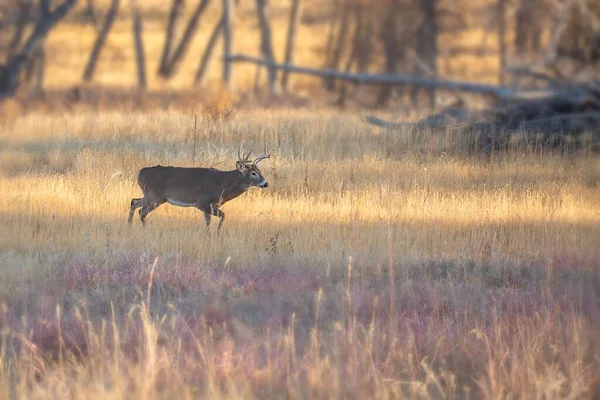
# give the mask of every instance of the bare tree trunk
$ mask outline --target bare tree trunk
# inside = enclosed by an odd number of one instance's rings
[[[344,82],[340,85],[339,90],[338,98],[336,104],[338,107],[343,108],[345,107],[346,101],[348,94],[349,89],[348,88],[348,83]],[[353,66],[356,62],[357,56],[357,47],[353,46],[350,54],[347,60],[344,68],[344,72],[349,74],[352,70]]]
[[[497,0],[497,13],[496,17],[498,18],[498,38],[499,60],[499,85],[504,85],[505,83],[507,61],[506,60],[506,42],[505,38],[506,24],[506,0]]]
[[[515,14],[515,21],[514,48],[517,55],[521,56],[525,53],[526,43],[526,36],[527,12],[527,6],[523,4],[525,0],[518,0],[517,8]]]
[[[417,36],[417,45],[416,49],[417,57],[417,62],[415,62],[414,74],[417,76],[424,76],[429,75],[435,77],[437,76],[437,11],[436,13],[437,0],[421,0],[420,5],[423,16],[423,19],[418,29]],[[436,96],[434,87],[428,90],[430,108],[434,108]],[[417,106],[419,88],[413,87],[411,94],[413,104]],[[426,67],[423,66],[421,61],[425,61]]]
[[[25,80],[30,83],[35,80],[34,87],[34,91],[38,94],[43,94],[43,86],[45,63],[45,52],[42,43],[35,52],[27,62],[25,68]]]
[[[27,2],[17,2],[19,8],[19,12],[15,29],[8,48],[6,58],[7,61],[14,56],[17,52],[20,46],[22,41],[23,35],[27,22],[29,16],[30,8],[31,4]]]
[[[544,8],[539,0],[519,0],[515,16],[515,25],[514,46],[516,54],[521,58],[531,62],[534,51],[539,49],[541,32],[540,9]],[[562,2],[563,6],[570,2]],[[558,5],[560,2],[556,2]]]
[[[406,58],[406,51],[404,42],[405,38],[397,32],[397,20],[399,15],[399,11],[396,4],[390,4],[383,14],[381,25],[381,38],[385,59],[385,71],[390,74],[394,74],[398,72],[398,63]],[[383,106],[387,104],[392,94],[393,87],[384,84],[381,88],[376,102],[377,106]]]
[[[87,63],[82,77],[84,81],[90,81],[93,77],[99,56],[105,44],[109,32],[117,16],[120,0],[112,0],[111,4],[99,33],[93,46],[93,48]]]
[[[209,0],[200,0],[185,29],[182,37],[177,46],[170,57],[169,61],[161,75],[165,77],[172,77],[177,70],[183,57],[188,50],[194,35],[198,27],[199,21],[201,16],[204,12],[209,4]]]
[[[569,9],[572,3],[570,1],[562,4],[556,3],[554,7],[557,9],[552,13],[551,24],[551,34],[545,49],[544,50],[545,55],[544,58],[544,64],[558,72],[556,65],[561,40],[567,28],[570,15]],[[577,40],[574,36],[573,40]]]
[[[177,23],[182,13],[184,4],[184,0],[174,0],[169,14],[169,18],[165,34],[165,39],[159,65],[158,74],[160,75],[164,74],[165,69],[166,70],[171,52],[172,45],[174,41],[175,32]]]
[[[25,66],[24,73],[24,81],[30,83],[33,78],[40,52],[40,48],[38,48],[27,61]]]
[[[343,8],[337,40],[329,68],[335,70],[339,69],[339,64],[341,60],[346,44],[346,38],[348,33],[350,22],[351,11],[351,7],[348,0],[346,0],[343,6]],[[328,90],[334,90],[335,86],[335,80],[328,80],[326,86]]]
[[[217,41],[221,32],[223,29],[224,21],[223,17],[221,17],[212,32],[203,55],[196,74],[195,77],[195,84],[201,84],[215,49]]]
[[[261,51],[265,59],[274,64],[274,59],[270,24],[267,15],[268,0],[256,0],[257,10],[261,32]],[[267,66],[268,76],[268,83],[270,92],[275,93],[279,91],[277,79],[277,74],[276,69],[271,66]]]
[[[301,5],[300,0],[292,0],[292,4],[289,21],[287,35],[284,63],[289,64],[293,63],[293,57],[295,45],[296,33],[298,23],[300,19],[301,13]],[[283,71],[281,82],[282,87],[285,92],[288,87],[289,75],[289,71]]]
[[[231,91],[233,88],[233,83],[231,65],[229,58],[232,54],[233,42],[233,30],[234,8],[233,0],[223,0],[223,54],[225,58],[223,61],[223,81]]]
[[[333,6],[332,10],[332,14],[330,18],[327,42],[325,48],[326,62],[324,67],[326,68],[330,65],[332,57],[334,41],[335,39],[335,34],[339,20],[339,16],[338,11],[341,0],[335,0]]]
[[[530,45],[530,49],[529,49],[531,56],[535,57],[539,53],[541,49],[542,44],[541,39],[543,36],[543,27],[541,22],[537,16],[534,19],[534,24],[532,28],[532,32]]]
[[[35,86],[37,93],[42,94],[44,93],[44,80],[45,76],[46,56],[45,48],[41,48],[38,59],[36,73],[36,82]]]
[[[66,0],[58,5],[51,13],[49,9],[49,0],[40,0],[40,15],[33,29],[19,53],[10,58],[5,65],[0,66],[0,98],[5,98],[13,95],[19,86],[19,77],[20,73],[25,66],[27,62],[34,54],[49,32],[72,8],[75,4],[76,0]]]
[[[145,56],[142,33],[143,28],[142,25],[142,19],[139,10],[137,0],[130,0],[133,23],[133,34],[135,47],[137,68],[138,84],[140,88],[145,89],[147,85],[146,71],[145,60]]]
[[[357,72],[367,72],[372,56],[372,47],[371,42],[373,34],[373,21],[372,12],[373,4],[359,2],[356,6],[355,11],[356,29],[354,37],[353,44],[356,53],[357,61]]]
[[[354,8],[355,29],[352,42],[352,52],[347,64],[346,70],[350,72],[354,65],[357,72],[367,72],[372,58],[372,47],[371,43],[373,36],[373,5],[371,0],[361,1],[355,3]],[[356,92],[360,92],[361,86],[359,85],[355,88]]]
[[[427,0],[427,10],[426,14],[429,22],[428,26],[427,45],[427,60],[430,70],[430,76],[437,79],[438,75],[438,25],[437,8],[438,0]],[[429,92],[429,102],[432,109],[436,108],[436,90],[432,88]]]

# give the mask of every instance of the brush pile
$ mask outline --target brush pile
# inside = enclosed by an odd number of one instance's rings
[[[497,150],[519,142],[544,148],[567,149],[591,148],[596,151],[600,150],[600,80],[589,83],[565,86],[551,90],[547,94],[533,98],[514,97],[497,100],[484,110],[468,110],[462,100],[440,112],[414,122],[394,123],[372,116],[365,117],[365,121],[373,125],[391,129],[400,129],[442,131],[449,129],[459,129],[479,134],[478,149],[486,151]]]

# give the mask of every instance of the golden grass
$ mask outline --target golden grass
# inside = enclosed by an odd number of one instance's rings
[[[29,114],[3,124],[0,139],[0,303],[0,398],[193,398],[209,396],[213,398],[366,398],[506,398],[588,398],[598,395],[600,305],[600,160],[591,154],[569,157],[548,153],[507,152],[488,161],[460,155],[461,137],[449,134],[440,138],[428,132],[384,132],[369,127],[353,115],[318,111],[241,111],[225,121],[199,115],[194,130],[194,115],[175,111],[80,113],[57,115]],[[126,223],[130,198],[139,196],[134,174],[141,167],[155,164],[212,165],[222,169],[232,168],[240,141],[248,148],[273,150],[274,156],[261,167],[271,186],[266,191],[255,189],[222,207],[227,216],[222,236],[205,234],[201,212],[164,205],[152,213],[145,230],[137,220],[130,229]]]

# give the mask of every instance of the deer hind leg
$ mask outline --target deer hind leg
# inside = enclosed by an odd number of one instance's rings
[[[130,210],[128,218],[128,224],[131,225],[133,219],[134,213],[137,208],[143,207],[145,198],[135,198],[131,200],[130,206]]]
[[[145,222],[148,215],[151,212],[163,203],[161,202],[154,202],[150,203],[147,203],[143,205],[139,212],[140,218],[141,221],[143,226],[145,226]]]

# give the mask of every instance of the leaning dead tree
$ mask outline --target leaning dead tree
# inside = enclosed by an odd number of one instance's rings
[[[32,4],[28,2],[17,2],[18,11],[15,29],[12,35],[10,42],[8,46],[7,55],[7,60],[13,57],[20,47],[23,39],[23,35],[31,12]]]
[[[218,41],[222,36],[224,40],[227,40],[229,34],[225,32],[226,18],[232,18],[232,14],[233,10],[228,8],[230,7],[224,3],[222,9],[222,15],[215,25],[206,45],[195,75],[194,82],[196,85],[200,85],[203,81],[214,54],[215,49]],[[238,4],[240,0],[236,0],[231,3],[231,7]]]
[[[88,82],[92,80],[102,51],[104,49],[108,35],[119,13],[120,0],[112,0],[104,20],[95,40],[82,76],[83,82]],[[132,31],[136,62],[138,86],[144,89],[147,85],[147,78],[142,30],[142,17],[139,8],[138,0],[130,0],[130,7],[132,22]]]
[[[182,5],[181,1],[175,0],[172,7],[167,28],[164,46],[159,67],[158,74],[165,78],[170,78],[175,74],[185,55],[189,49],[193,38],[199,26],[200,19],[202,15],[206,10],[210,2],[209,0],[200,0],[190,18],[185,28],[181,38],[177,44],[175,44],[174,35],[181,11]]]
[[[4,65],[0,65],[0,99],[8,97],[13,95],[19,87],[21,74],[30,59],[35,56],[51,29],[72,9],[77,0],[66,0],[62,2],[52,10],[50,4],[50,0],[41,0],[36,21],[26,40],[22,41],[21,37],[14,41],[16,47],[11,52]],[[19,37],[24,33],[22,29]]]
[[[209,65],[213,55],[215,47],[223,29],[224,23],[224,16],[222,16],[214,27],[207,44],[202,57],[195,76],[195,84],[201,84],[204,78]]]
[[[170,9],[168,22],[165,33],[165,40],[163,45],[163,49],[161,55],[158,72],[159,74],[167,68],[172,50],[177,23],[183,12],[184,2],[183,0],[174,0]]]
[[[17,2],[16,6],[18,10],[15,27],[7,50],[6,59],[9,60],[14,56],[21,46],[23,39],[24,33],[31,18],[35,16],[35,11],[32,3],[28,2]],[[34,52],[26,62],[24,69],[25,81],[29,83],[35,80],[35,89],[38,94],[43,94],[43,84],[45,65],[45,58],[44,43],[42,40]]]
[[[104,47],[106,40],[118,13],[120,0],[112,0],[108,11],[105,17],[100,30],[93,45],[89,58],[84,70],[82,79],[86,82],[92,80],[94,74],[96,69],[97,62]]]

